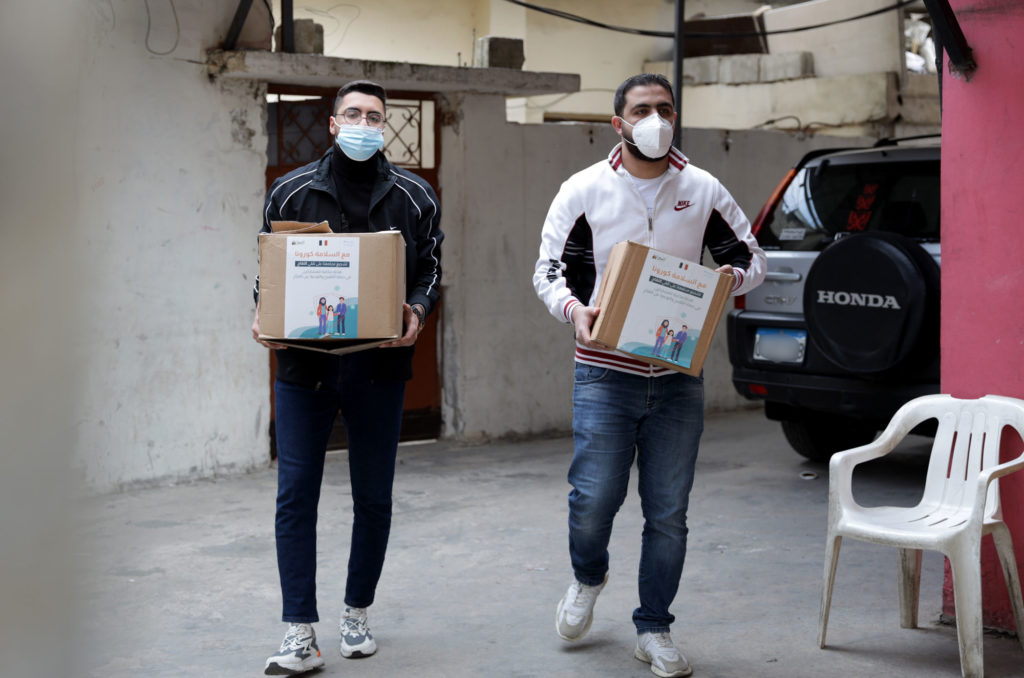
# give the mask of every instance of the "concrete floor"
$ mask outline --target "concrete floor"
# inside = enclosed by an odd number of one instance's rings
[[[380,649],[371,659],[345,660],[337,652],[337,620],[342,601],[351,507],[345,452],[328,456],[319,527],[319,594],[321,622],[315,626],[327,664],[316,676],[519,677],[650,677],[649,667],[632,658],[634,632],[629,615],[636,604],[636,574],[642,521],[634,486],[617,519],[612,541],[610,581],[599,599],[590,635],[574,645],[558,640],[553,627],[555,606],[571,579],[566,546],[566,471],[572,448],[569,438],[466,447],[437,443],[401,447],[395,491],[396,504],[389,556],[369,618]],[[691,505],[688,558],[674,609],[673,635],[695,668],[695,675],[711,678],[860,676],[953,677],[960,675],[955,629],[939,624],[943,560],[937,553],[925,553],[919,630],[898,628],[895,550],[847,540],[840,557],[827,650],[815,646],[827,501],[827,466],[805,461],[788,448],[778,427],[756,411],[708,417]],[[80,625],[74,640],[76,675],[112,678],[151,676],[257,676],[283,636],[273,537],[275,469],[209,482],[144,489],[89,500],[79,516]],[[862,503],[914,503],[921,490],[915,478],[923,474],[928,441],[916,439],[905,450],[858,471],[856,493]],[[985,665],[988,678],[1024,676],[1024,654],[1014,638],[985,635]]]

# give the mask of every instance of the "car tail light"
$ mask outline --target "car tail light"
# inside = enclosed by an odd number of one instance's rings
[[[764,385],[758,384],[749,384],[749,391],[754,395],[760,395],[762,396],[767,395],[767,389]]]
[[[797,173],[797,169],[795,168],[789,170],[774,190],[768,200],[759,212],[752,225],[752,234],[757,237],[762,228],[766,227],[771,223],[775,208],[780,200],[784,192]]]

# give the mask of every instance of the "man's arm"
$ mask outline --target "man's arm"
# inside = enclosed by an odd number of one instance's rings
[[[259,261],[257,261],[257,270],[253,290],[254,300],[256,305],[253,322],[251,328],[253,339],[265,347],[272,349],[287,349],[287,346],[266,341],[259,338],[260,331],[259,322]],[[280,218],[279,210],[273,202],[273,198],[281,181],[280,177],[273,184],[267,196],[263,213],[263,223],[259,233],[268,233],[272,230],[270,224],[272,210],[275,220]]]
[[[432,189],[423,179],[413,182],[401,176],[397,179],[407,185],[411,182],[416,185],[409,188],[420,211],[420,217],[415,230],[416,269],[414,285],[403,308],[404,335],[399,339],[382,345],[383,348],[409,346],[414,344],[423,328],[425,319],[434,308],[439,298],[442,271],[441,266],[441,244],[445,236],[439,227],[441,215],[440,202]]]
[[[280,213],[280,209],[277,205],[274,199],[282,182],[282,178],[278,177],[273,183],[266,196],[262,224],[259,233],[272,233],[271,220],[281,220]],[[259,286],[259,263],[257,260],[257,270],[253,290],[254,299],[258,306]]]
[[[714,260],[719,265],[718,272],[734,275],[733,295],[743,294],[757,287],[764,279],[767,268],[766,254],[758,245],[752,233],[750,223],[724,186],[718,184],[716,194],[715,206],[710,215],[705,229],[704,246],[708,248]]]
[[[573,311],[578,306],[585,306],[587,300],[579,298],[566,277],[569,269],[567,252],[576,248],[570,241],[574,228],[586,222],[582,206],[574,204],[568,185],[564,182],[549,208],[542,230],[538,259],[535,265],[533,281],[537,295],[555,318],[567,323],[573,323]],[[588,253],[578,252],[576,259],[580,260],[589,255],[590,267],[594,267],[592,249]]]
[[[582,205],[575,204],[568,182],[564,183],[550,206],[542,231],[541,243],[533,280],[537,295],[556,319],[573,324],[576,341],[582,345],[593,348],[601,348],[591,341],[591,330],[600,311],[597,307],[587,306],[586,300],[579,297],[566,275],[572,267],[581,269],[576,278],[590,281],[591,289],[585,293],[588,297],[592,290],[593,279],[596,274],[593,257],[591,232]]]
[[[445,236],[440,228],[441,212],[439,200],[431,187],[424,180],[419,180],[410,188],[420,212],[420,218],[416,226],[415,234],[416,264],[415,282],[407,300],[409,307],[419,305],[425,317],[432,312],[439,298],[442,272],[441,263],[441,245]]]

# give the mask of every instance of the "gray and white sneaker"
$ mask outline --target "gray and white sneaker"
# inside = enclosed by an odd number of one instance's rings
[[[371,656],[376,652],[377,646],[368,626],[366,608],[358,608],[346,607],[342,615],[340,627],[341,636],[340,649],[342,656],[349,658],[358,658]]]
[[[315,633],[311,624],[305,623],[291,623],[289,626],[278,652],[266,659],[265,675],[295,675],[323,667],[324,661],[316,641]]]
[[[685,657],[674,644],[668,631],[663,633],[643,633],[638,635],[636,648],[634,654],[636,658],[651,665],[651,671],[656,675],[662,678],[679,678],[692,675],[692,669]]]
[[[574,641],[583,638],[590,629],[593,619],[593,610],[597,597],[607,582],[607,574],[601,584],[594,586],[585,585],[576,580],[571,584],[567,592],[559,602],[556,611],[556,631],[559,637],[567,641]]]

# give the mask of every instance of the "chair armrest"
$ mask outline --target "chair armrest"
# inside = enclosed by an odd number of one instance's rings
[[[876,440],[858,447],[835,453],[830,460],[830,474],[851,472],[856,465],[884,456],[892,451],[902,440],[906,434],[887,428]]]
[[[974,516],[983,516],[986,503],[988,488],[992,480],[1020,470],[1024,468],[1024,454],[1022,454],[1015,459],[981,471],[978,475],[973,512]]]
[[[830,495],[839,495],[841,502],[850,505],[856,505],[852,493],[852,473],[855,466],[860,464],[886,455],[892,451],[906,435],[906,433],[887,428],[878,439],[865,445],[836,453],[831,457],[829,465],[829,473]]]
[[[830,485],[830,512],[832,511],[834,498],[838,498],[840,505],[856,505],[852,495],[852,470],[857,465],[889,454],[919,423],[935,418],[941,413],[938,408],[949,400],[948,395],[930,395],[917,398],[903,405],[895,414],[878,438],[871,443],[834,454],[829,463]]]

